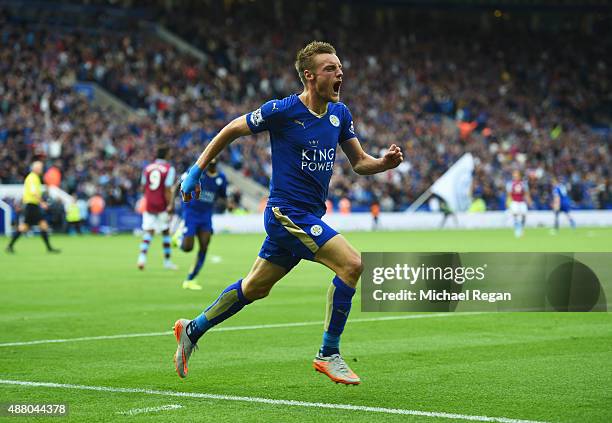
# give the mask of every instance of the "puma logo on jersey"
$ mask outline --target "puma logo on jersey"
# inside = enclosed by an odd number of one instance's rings
[[[294,119],[294,123],[295,123],[302,126],[305,130],[305,124],[302,122],[296,119]]]

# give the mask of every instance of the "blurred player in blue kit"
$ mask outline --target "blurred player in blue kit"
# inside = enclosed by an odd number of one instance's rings
[[[570,199],[565,185],[559,181],[560,180],[556,177],[554,175],[551,181],[553,186],[552,194],[553,200],[552,204],[552,208],[555,214],[555,219],[554,230],[557,231],[559,230],[559,216],[561,212],[565,213],[569,221],[572,228],[576,228],[576,224],[570,213]]]
[[[266,297],[274,285],[303,259],[323,264],[335,273],[328,291],[323,340],[321,347],[313,362],[314,369],[325,374],[334,382],[346,384],[360,384],[360,379],[349,367],[340,354],[339,344],[351,307],[353,295],[362,271],[361,256],[345,238],[321,220],[326,210],[325,203],[338,145],[342,148],[356,174],[369,175],[396,168],[404,158],[400,148],[393,143],[382,158],[375,158],[364,152],[356,135],[351,114],[347,106],[339,101],[343,75],[342,65],[333,46],[327,43],[314,41],[298,52],[295,67],[305,88],[301,94],[266,102],[259,109],[235,119],[222,129],[205,149],[180,187],[185,202],[203,191],[199,184],[201,173],[219,153],[238,137],[269,131],[272,156],[272,174],[269,199],[264,214],[264,224],[267,236],[251,269],[245,277],[229,285],[203,313],[192,320],[178,319],[173,327],[178,344],[174,359],[179,377],[187,377],[188,361],[200,337],[211,328],[238,312],[253,301]]]
[[[195,238],[197,235],[199,248],[195,262],[182,286],[186,289],[201,290],[202,286],[194,280],[201,270],[204,264],[208,247],[213,233],[212,216],[218,199],[222,208],[226,208],[227,192],[227,180],[225,175],[217,170],[217,162],[214,158],[209,164],[206,171],[201,176],[199,182],[201,189],[199,197],[183,204],[183,221],[179,226],[173,238],[174,243],[183,251],[188,252],[193,251]],[[181,182],[187,177],[188,172],[182,175]]]

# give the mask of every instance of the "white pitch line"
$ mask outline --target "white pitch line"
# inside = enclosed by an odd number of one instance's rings
[[[26,386],[95,391],[119,393],[135,393],[164,396],[209,399],[215,400],[257,403],[302,407],[321,408],[356,411],[390,414],[430,417],[487,422],[512,423],[545,423],[537,421],[500,417],[496,417],[439,412],[435,412],[405,409],[365,406],[348,404],[324,403],[254,397],[187,392],[166,391],[138,388],[127,388],[54,383],[11,380],[0,379],[0,384]]]
[[[162,332],[139,333],[97,336],[57,339],[38,340],[17,342],[0,343],[0,347],[25,346],[30,345],[75,342],[120,339],[144,337],[166,336],[172,334],[172,330]],[[350,319],[349,323],[357,323],[383,321],[416,319],[427,318],[439,318],[466,315],[471,315],[484,314],[480,312],[469,312],[455,313],[449,312],[447,313],[437,313],[410,315],[392,316]],[[211,331],[218,332],[251,330],[281,328],[322,325],[323,321],[310,321],[306,322],[302,322],[271,324],[240,326],[233,326],[213,328]]]
[[[122,415],[132,415],[155,412],[171,410],[183,408],[183,406],[178,404],[169,404],[165,405],[156,407],[138,408],[116,413]]]

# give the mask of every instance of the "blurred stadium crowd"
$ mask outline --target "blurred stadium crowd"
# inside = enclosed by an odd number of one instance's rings
[[[336,204],[345,196],[358,208],[377,200],[383,210],[403,210],[467,151],[477,158],[473,192],[491,211],[505,208],[505,188],[513,168],[521,168],[530,184],[535,209],[550,209],[552,174],[566,182],[575,208],[612,208],[610,141],[612,137],[612,39],[600,34],[606,23],[593,22],[586,32],[580,23],[564,30],[532,32],[523,23],[492,14],[489,19],[461,20],[449,12],[430,13],[403,8],[363,8],[342,4],[332,13],[316,1],[306,7],[300,2],[187,2],[166,11],[162,1],[149,17],[203,51],[205,61],[200,61],[158,38],[149,26],[114,20],[111,13],[96,22],[58,21],[48,14],[0,8],[0,183],[21,183],[33,157],[42,157],[61,172],[61,188],[80,197],[103,196],[108,205],[135,205],[138,198],[140,173],[160,142],[169,142],[174,146],[171,160],[179,171],[185,170],[215,133],[232,118],[256,108],[264,101],[297,92],[301,89],[293,64],[295,52],[312,38],[332,41],[345,67],[342,99],[351,109],[359,137],[367,151],[377,156],[393,142],[404,148],[406,161],[396,170],[369,177],[355,177],[343,155],[339,153],[329,197]],[[234,142],[221,160],[266,186],[271,174],[267,134]],[[139,112],[130,116],[94,105],[72,88],[77,81],[94,81]]]

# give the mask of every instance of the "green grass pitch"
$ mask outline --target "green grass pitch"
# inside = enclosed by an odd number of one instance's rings
[[[384,315],[361,312],[358,294],[341,346],[351,366],[362,378],[362,385],[353,388],[334,384],[313,370],[310,363],[320,343],[322,323],[206,333],[190,363],[189,379],[178,379],[172,361],[176,343],[172,335],[74,341],[0,347],[0,402],[69,403],[69,415],[52,421],[157,421],[161,422],[310,421],[458,421],[469,416],[561,422],[612,422],[612,318],[611,314],[504,313],[371,321],[357,321]],[[185,291],[179,287],[195,255],[174,251],[174,261],[182,268],[175,273],[161,268],[161,237],[155,237],[145,272],[135,269],[139,239],[133,236],[95,237],[56,236],[51,240],[64,251],[58,256],[47,255],[39,238],[20,239],[13,257],[0,252],[0,344],[41,340],[167,332],[178,317],[194,318],[224,287],[246,274],[259,249],[263,236],[218,234],[213,237],[208,260],[198,280],[206,287],[201,292]],[[349,233],[345,236],[361,251],[612,251],[612,229],[584,228],[551,236],[547,229],[529,229],[523,239],[515,240],[510,229],[485,231],[446,231]],[[278,284],[267,299],[251,305],[218,328],[303,322],[319,322],[323,320],[325,293],[333,274],[317,264],[303,262]],[[357,409],[338,409],[129,392],[113,392],[5,384],[7,380],[238,396],[376,407],[462,415],[448,418],[435,415],[401,415]],[[178,403],[182,408],[129,415],[117,413]]]

